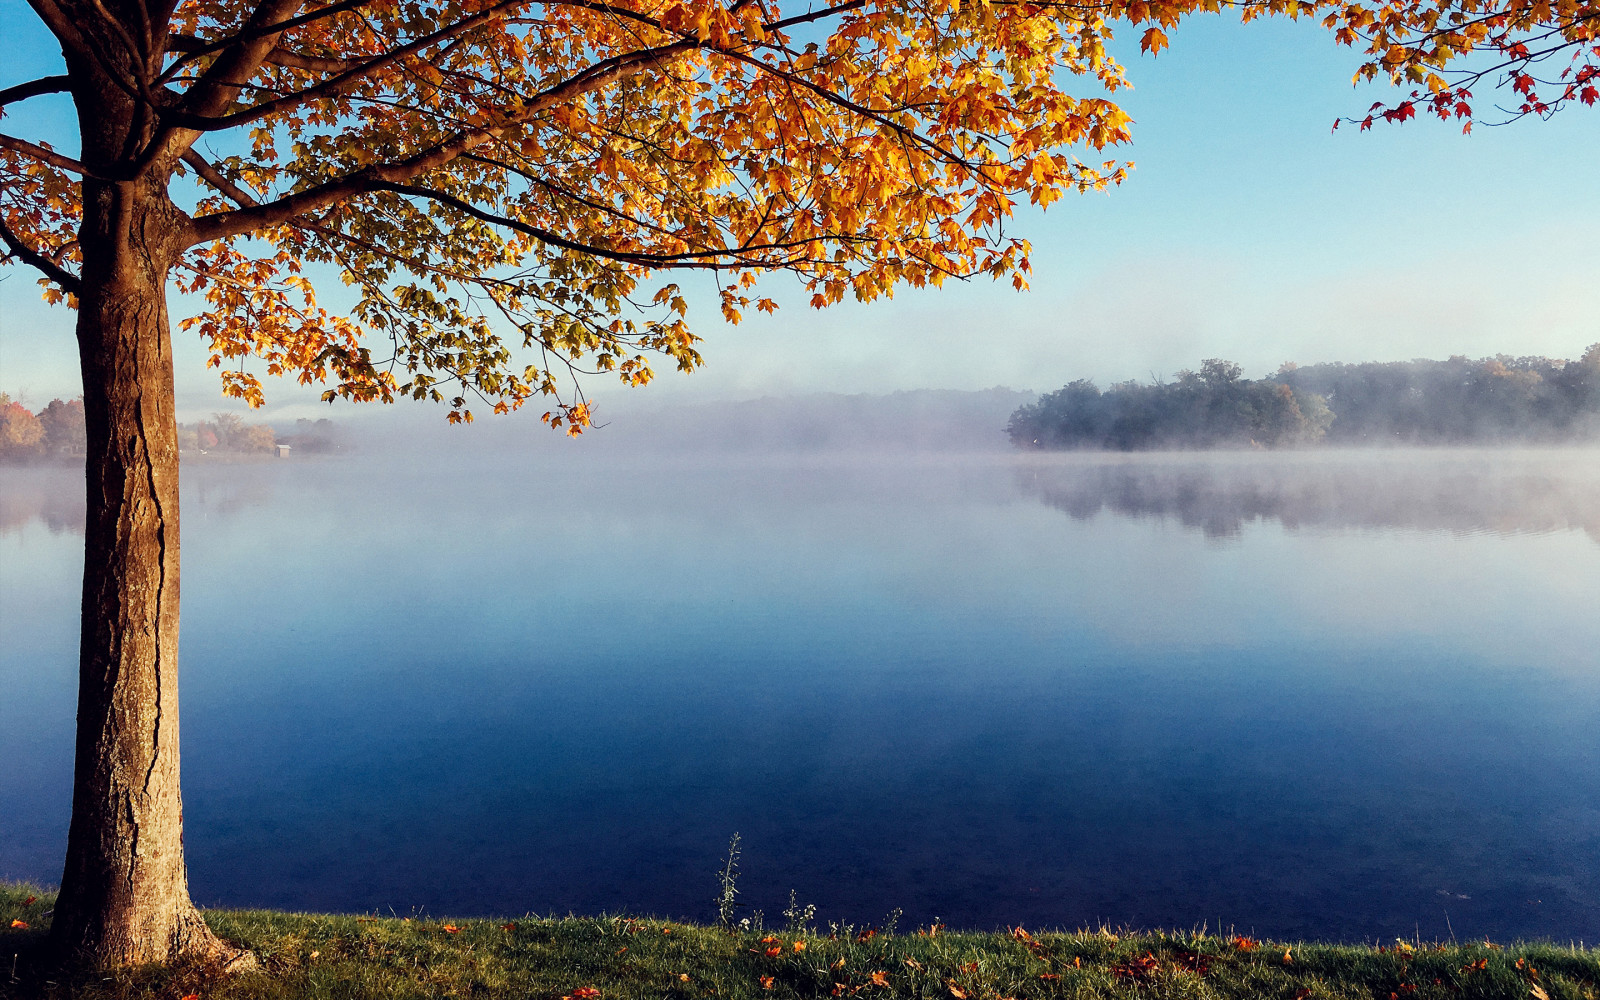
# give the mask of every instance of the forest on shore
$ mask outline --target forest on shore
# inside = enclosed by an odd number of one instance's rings
[[[1167,448],[1278,447],[1317,444],[1434,444],[1567,442],[1600,437],[1600,346],[1597,342],[1575,360],[1507,356],[1381,363],[1284,365],[1270,377],[1248,380],[1237,363],[1207,358],[1197,371],[1180,371],[1173,381],[1121,382],[1102,390],[1091,380],[1081,378],[1014,410],[1006,430],[1013,443],[1021,448],[1138,450]]]
[[[342,437],[332,421],[299,419],[288,433],[281,433],[268,424],[248,424],[238,414],[216,413],[211,419],[178,424],[178,442],[181,453],[202,455],[215,454],[268,456],[281,455],[285,446],[301,453],[322,454],[343,449]],[[0,391],[0,462],[17,463],[78,459],[86,455],[87,431],[83,400],[54,399],[37,413]]]

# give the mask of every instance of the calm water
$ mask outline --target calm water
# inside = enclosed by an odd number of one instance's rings
[[[626,911],[711,919],[715,869],[734,830],[745,838],[743,899],[775,919],[792,887],[827,920],[875,921],[900,906],[906,924],[940,918],[956,926],[1218,925],[1270,935],[1358,939],[1399,935],[1600,938],[1600,452],[914,458],[629,457],[572,452],[532,459],[302,462],[186,469],[183,664],[187,840],[194,893],[203,903],[454,914]],[[0,878],[57,879],[68,817],[81,506],[70,471],[0,470]]]

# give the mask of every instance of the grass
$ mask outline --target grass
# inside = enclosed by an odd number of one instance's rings
[[[219,933],[255,950],[263,971],[230,978],[193,966],[104,975],[50,973],[40,960],[53,895],[35,887],[0,884],[0,998],[271,1000],[294,998],[527,998],[531,1000],[816,1000],[1064,1000],[1068,998],[1234,998],[1428,1000],[1467,998],[1600,1000],[1600,950],[1540,944],[1395,944],[1385,947],[1255,941],[1198,932],[949,932],[940,927],[889,936],[858,928],[835,928],[836,933],[739,932],[644,918],[588,917],[451,920],[214,910],[206,918]]]

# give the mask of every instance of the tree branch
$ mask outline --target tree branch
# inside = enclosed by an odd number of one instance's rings
[[[31,142],[0,133],[0,148],[9,148],[45,163],[80,175],[91,176],[88,170],[80,161],[63,155]]]
[[[210,41],[195,39],[195,45],[179,50],[185,52],[188,59],[220,51],[232,45],[240,44],[268,35],[279,36],[298,27],[364,6],[372,0],[339,0],[341,1],[294,17],[253,28],[246,28],[234,35]]]
[[[263,59],[264,63],[299,69],[311,72],[331,73],[344,72],[355,64],[349,59],[309,55],[286,48],[280,44],[274,47]],[[175,34],[169,37],[169,50],[178,52],[191,53],[209,49],[209,44],[193,35]]]
[[[428,47],[450,39],[490,19],[506,8],[531,3],[535,0],[501,0],[491,6],[450,26],[391,50],[383,55],[353,65],[345,71],[298,92],[262,102],[232,114],[219,114],[228,104],[214,101],[187,102],[183,109],[161,110],[162,117],[184,130],[199,133],[224,130],[249,123],[318,98],[336,96],[353,87],[368,76]],[[276,45],[263,48],[261,59]]]
[[[278,34],[262,32],[249,39],[227,46],[184,95],[183,110],[194,115],[205,116],[218,114],[233,103],[241,90],[259,68],[265,58],[277,45]],[[304,0],[267,0],[251,14],[246,31],[268,23],[277,22],[292,14],[302,6]]]
[[[69,89],[70,79],[66,74],[56,76],[49,76],[0,90],[0,107],[19,101],[44,94],[64,92]]]
[[[81,280],[52,261],[41,253],[26,245],[4,220],[0,218],[0,237],[10,250],[10,255],[34,267],[70,294],[77,296],[81,293]]]
[[[326,208],[350,197],[378,189],[380,185],[403,183],[441,166],[499,136],[508,127],[530,121],[546,111],[598,89],[673,54],[699,46],[697,42],[681,42],[604,61],[536,96],[524,105],[521,113],[501,126],[466,130],[396,163],[372,165],[339,180],[328,182],[268,203],[195,219],[192,228],[194,242],[209,242],[288,222],[297,216]]]
[[[484,222],[512,229],[548,244],[620,262],[655,267],[718,266],[721,258],[729,258],[751,253],[778,250],[790,250],[831,240],[844,243],[861,242],[865,239],[844,234],[830,234],[812,238],[757,244],[752,243],[721,249],[694,250],[671,254],[630,251],[616,251],[577,241],[519,220],[489,212],[453,195],[427,188],[400,184],[379,184],[376,189],[435,201]]]
[[[76,22],[62,10],[55,0],[28,0],[29,5],[63,47],[82,54],[89,54],[91,50]]]
[[[194,169],[199,176],[209,184],[237,204],[244,207],[255,207],[260,203],[250,194],[228,179],[215,167],[192,149],[183,153],[182,160]]]

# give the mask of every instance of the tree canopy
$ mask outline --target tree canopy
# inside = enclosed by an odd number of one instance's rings
[[[1224,7],[1218,0],[1123,0],[1093,5],[1001,0],[848,1],[795,7],[754,0],[625,0],[621,3],[375,0],[78,4],[65,0],[29,0],[62,44],[69,71],[0,91],[0,106],[59,90],[79,96],[80,128],[95,129],[97,115],[124,115],[136,128],[114,153],[67,156],[42,139],[0,136],[0,224],[11,257],[42,270],[50,296],[74,296],[80,281],[81,178],[152,178],[163,193],[173,173],[200,180],[190,210],[175,211],[171,265],[179,288],[203,294],[207,309],[181,322],[207,339],[227,393],[261,403],[260,373],[295,376],[352,399],[447,398],[461,417],[477,399],[500,410],[545,393],[559,398],[549,420],[581,427],[589,412],[563,375],[584,368],[613,372],[632,385],[651,378],[652,356],[688,370],[700,362],[680,289],[653,276],[685,267],[712,273],[728,318],[776,304],[749,291],[762,272],[798,273],[817,306],[980,273],[1026,281],[1029,245],[1003,228],[1017,200],[1047,205],[1069,191],[1120,182],[1127,164],[1091,155],[1128,138],[1129,119],[1112,100],[1126,76],[1105,45],[1124,23],[1155,53],[1180,16]],[[1547,114],[1572,101],[1595,102],[1596,4],[1510,0],[1412,0],[1400,4],[1269,1],[1238,6],[1243,16],[1315,14],[1365,57],[1357,78],[1391,77],[1422,89],[1376,115],[1403,120],[1420,107],[1471,119],[1474,86],[1487,76],[1515,86],[1521,113]],[[308,277],[331,267],[354,292],[335,289],[338,309],[320,304]],[[1086,97],[1068,93],[1070,74],[1089,79]],[[1561,53],[1570,57],[1560,72],[1538,73]]]

